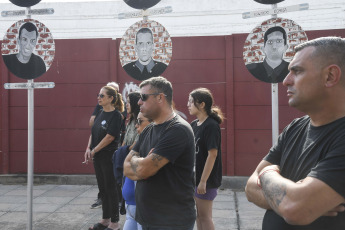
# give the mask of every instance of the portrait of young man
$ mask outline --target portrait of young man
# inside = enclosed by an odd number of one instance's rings
[[[275,26],[270,28],[265,32],[264,37],[264,45],[262,48],[263,53],[265,54],[265,58],[263,62],[253,63],[247,64],[246,66],[249,71],[253,76],[262,81],[269,83],[277,83],[282,82],[288,73],[288,68],[289,62],[286,62],[283,58],[285,53],[289,47],[287,43],[287,36],[286,32],[284,28],[279,26]]]
[[[2,55],[4,62],[9,70],[15,75],[21,78],[26,79],[32,79],[36,78],[40,76],[46,72],[46,66],[42,58],[34,54],[33,52],[36,46],[38,37],[38,32],[37,28],[32,22],[27,22],[20,27],[17,42],[19,49],[19,53],[7,55]]]
[[[160,76],[164,72],[167,67],[167,65],[161,62],[154,60],[152,57],[154,49],[153,32],[148,28],[140,28],[136,34],[136,38],[135,49],[138,60],[128,63],[123,66],[124,70],[132,77],[137,80],[141,81],[146,80],[150,78]]]

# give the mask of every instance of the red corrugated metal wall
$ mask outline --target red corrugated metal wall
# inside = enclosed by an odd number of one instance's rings
[[[205,37],[188,37],[172,38],[173,46],[173,57],[166,71],[163,75],[172,82],[174,89],[174,100],[176,104],[176,109],[187,115],[189,121],[195,119],[188,114],[186,106],[189,92],[198,87],[207,87],[213,92],[216,104],[221,107],[226,116],[226,120],[222,125],[223,175],[247,176],[252,172],[257,164],[268,151],[271,145],[271,85],[254,79],[247,70],[242,59],[243,45],[248,34]],[[97,102],[96,96],[101,86],[110,81],[118,81],[122,91],[124,84],[129,82],[140,83],[127,75],[122,68],[118,59],[118,50],[120,39],[115,40],[107,39],[81,39],[77,40],[55,40],[56,46],[56,55],[52,66],[46,74],[36,79],[35,82],[55,82],[55,89],[35,89],[35,134],[34,141],[35,156],[34,167],[35,173],[70,174],[86,174],[93,173],[92,165],[86,166],[82,164],[84,152],[90,132],[88,121],[93,109]],[[25,173],[27,169],[27,90],[6,90],[1,87],[0,120],[0,173]],[[282,129],[295,117],[303,115],[287,105],[286,90],[280,83],[279,88],[279,109],[280,129]],[[25,81],[10,74],[1,59],[0,64],[1,84]],[[322,36],[331,36],[335,35],[345,37],[345,30],[330,30],[307,32],[309,39]]]

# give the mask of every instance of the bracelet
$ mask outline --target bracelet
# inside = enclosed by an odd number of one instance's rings
[[[260,182],[260,177],[264,175],[266,173],[270,171],[274,171],[278,173],[279,175],[280,173],[280,171],[276,169],[268,169],[264,171],[258,176],[257,181],[257,183],[258,187],[262,188]]]

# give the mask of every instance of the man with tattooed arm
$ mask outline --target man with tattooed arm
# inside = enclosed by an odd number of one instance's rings
[[[247,182],[246,194],[249,201],[267,210],[264,217],[262,225],[262,230],[292,230],[296,229],[311,230],[341,230],[345,229],[345,117],[345,39],[334,37],[325,37],[312,40],[295,47],[296,54],[289,66],[289,73],[283,81],[284,86],[286,86],[289,105],[307,114],[306,116],[294,120],[286,127],[280,135],[277,142],[259,164]]]
[[[154,77],[144,81],[140,85],[141,98],[139,99],[140,111],[146,118],[153,120],[141,133],[137,142],[125,160],[124,165],[124,175],[129,178],[137,181],[135,195],[136,205],[136,213],[135,218],[142,226],[143,230],[192,230],[195,224],[196,214],[194,198],[194,175],[193,171],[195,158],[195,148],[193,131],[190,125],[182,118],[174,112],[172,105],[172,98],[173,94],[171,82],[162,77]]]

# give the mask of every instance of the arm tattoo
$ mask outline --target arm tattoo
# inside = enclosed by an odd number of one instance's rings
[[[155,166],[158,167],[159,167],[159,162],[163,159],[162,156],[161,156],[157,154],[152,153],[152,160]]]
[[[273,182],[273,176],[275,175],[268,173],[264,175],[260,179],[264,195],[267,201],[273,210],[275,210],[278,214],[278,208],[284,198],[285,198],[286,194],[286,184],[282,183]]]
[[[138,164],[138,160],[137,162],[136,158],[140,157],[139,153],[134,151],[131,151],[132,157],[130,163],[132,171],[136,174],[137,172]]]
[[[132,171],[136,174],[137,173],[138,163],[137,161],[131,161],[131,165],[130,163]]]

